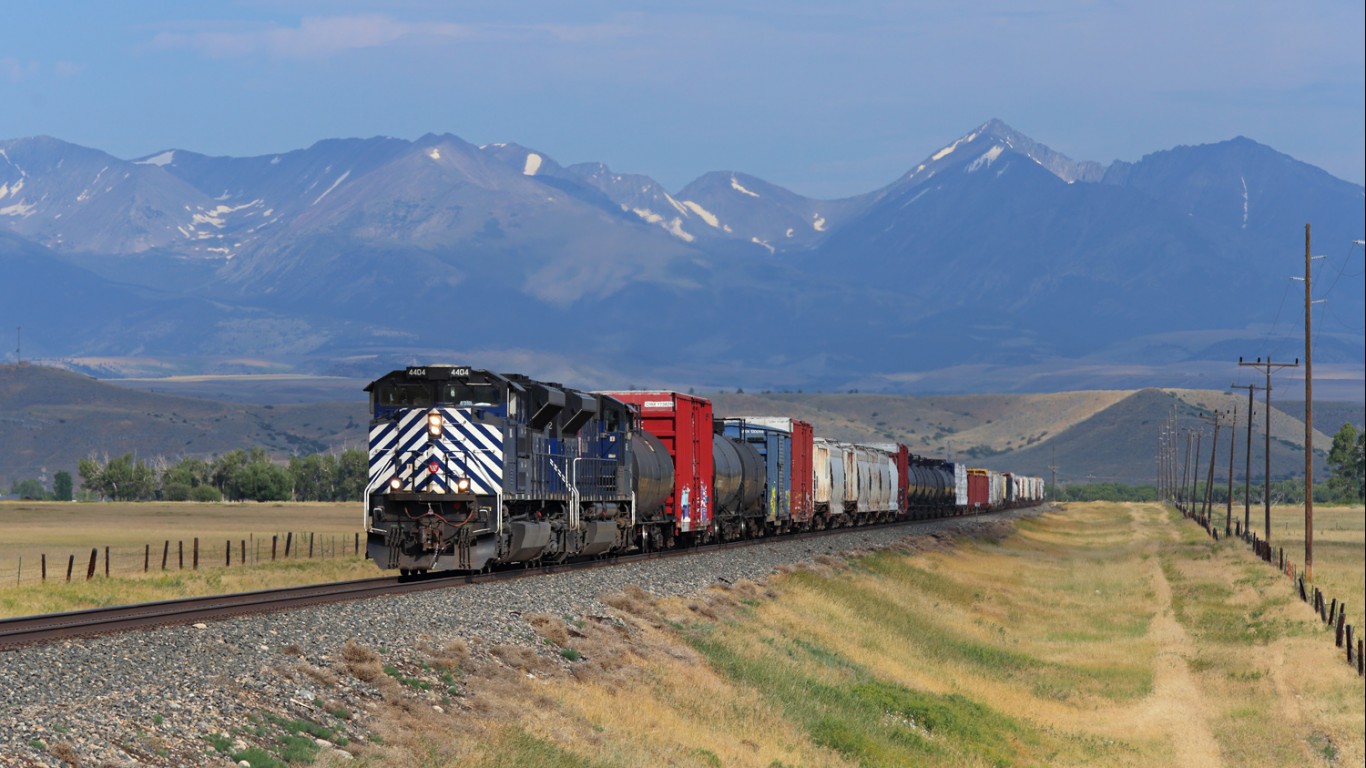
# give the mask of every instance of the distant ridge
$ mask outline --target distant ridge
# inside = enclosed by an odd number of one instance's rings
[[[883,188],[841,200],[810,199],[737,169],[707,173],[679,190],[593,162],[564,166],[544,151],[511,143],[474,145],[452,134],[324,140],[304,149],[250,158],[211,157],[176,147],[130,161],[48,137],[0,140],[0,269],[17,277],[0,284],[0,325],[23,326],[32,355],[107,375],[262,371],[367,376],[416,360],[479,359],[542,377],[679,386],[909,391],[951,391],[1218,386],[1238,354],[1294,352],[1299,343],[1276,309],[1306,222],[1313,222],[1315,243],[1341,246],[1324,268],[1341,271],[1342,250],[1366,231],[1362,189],[1247,138],[1168,150],[1107,166],[1071,158],[993,118],[927,154]],[[1366,388],[1366,331],[1341,319],[1366,314],[1366,289],[1359,280],[1330,280],[1332,312],[1317,334],[1325,381],[1351,393]]]
[[[953,458],[969,464],[1051,476],[1047,468],[1055,459],[1063,482],[1151,482],[1156,431],[1175,406],[1184,426],[1195,426],[1194,412],[1230,407],[1241,398],[1215,391],[1149,389],[1135,392],[913,396],[877,394],[707,393],[719,415],[789,415],[809,420],[820,434],[846,440],[907,443],[915,454]],[[178,383],[132,382],[120,387],[66,371],[33,365],[0,365],[0,487],[8,488],[14,480],[51,476],[62,468],[74,474],[79,458],[134,453],[148,460],[217,455],[235,449],[266,448],[279,462],[298,454],[362,447],[366,442],[367,408],[360,389],[331,380],[319,382],[319,391],[344,393],[340,401],[300,402],[301,380],[266,379],[255,382],[250,404],[168,394]],[[1303,423],[1279,409],[1273,412],[1273,476],[1280,478],[1302,470]],[[1363,421],[1366,406],[1318,402],[1317,410]],[[1326,434],[1314,437],[1320,451],[1332,443]]]

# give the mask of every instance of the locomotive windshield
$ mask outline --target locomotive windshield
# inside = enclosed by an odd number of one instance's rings
[[[452,380],[437,383],[438,395],[438,403],[460,406],[482,406],[486,407],[500,405],[503,401],[501,387],[493,383],[470,381]]]
[[[388,381],[374,387],[374,406],[388,408],[423,408],[440,405],[490,407],[501,405],[504,399],[501,387],[494,383],[471,381],[450,380],[446,381]]]

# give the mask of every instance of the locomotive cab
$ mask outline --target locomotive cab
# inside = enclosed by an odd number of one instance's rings
[[[367,386],[371,407],[369,478],[365,500],[368,552],[380,567],[407,573],[434,570],[479,570],[498,563],[556,561],[572,556],[595,556],[632,546],[636,505],[632,431],[638,428],[629,405],[608,396],[577,391],[559,384],[461,366],[418,366],[392,372]]]

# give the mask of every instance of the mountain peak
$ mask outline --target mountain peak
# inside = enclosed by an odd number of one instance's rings
[[[975,168],[983,162],[992,163],[1002,152],[1009,151],[1027,157],[1066,183],[1081,181],[1091,182],[1100,181],[1104,174],[1104,167],[1092,161],[1077,162],[1020,132],[999,119],[993,118],[934,153],[904,177],[902,181],[922,181],[951,167],[968,164]]]

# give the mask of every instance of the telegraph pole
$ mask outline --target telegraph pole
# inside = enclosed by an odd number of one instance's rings
[[[1243,388],[1248,390],[1249,403],[1247,415],[1248,421],[1246,433],[1245,467],[1244,480],[1244,494],[1245,518],[1243,522],[1244,537],[1249,535],[1250,519],[1250,465],[1252,432],[1254,409],[1254,391],[1262,388],[1252,384],[1246,385],[1232,384],[1230,388]]]
[[[1225,536],[1232,536],[1232,525],[1231,516],[1232,510],[1234,466],[1236,440],[1237,405],[1235,404],[1233,409],[1230,430],[1230,440],[1227,493],[1226,504],[1226,519]]]
[[[1210,415],[1201,414],[1199,418],[1213,424],[1213,434],[1211,442],[1211,456],[1207,472],[1207,477],[1203,495],[1201,501],[1201,516],[1206,526],[1208,526],[1212,510],[1213,485],[1216,461],[1221,412],[1216,410]]]
[[[1304,575],[1306,580],[1312,581],[1313,565],[1313,466],[1312,365],[1311,310],[1313,302],[1311,295],[1311,267],[1313,259],[1322,257],[1312,257],[1310,243],[1310,224],[1305,224],[1305,261],[1303,282],[1305,287],[1305,471],[1305,550]]]
[[[1192,441],[1192,435],[1190,430],[1187,428],[1182,430],[1185,436],[1185,448],[1184,457],[1182,463],[1182,469],[1181,482],[1178,493],[1178,507],[1183,513],[1183,515],[1188,516],[1185,504],[1187,487],[1189,478],[1191,445]]]
[[[1298,367],[1299,363],[1298,358],[1292,363],[1273,363],[1270,356],[1264,364],[1259,356],[1255,362],[1245,362],[1241,356],[1238,365],[1257,368],[1263,371],[1266,377],[1265,394],[1265,473],[1264,477],[1265,539],[1269,543],[1271,534],[1270,512],[1271,508],[1270,493],[1270,450],[1271,420],[1270,411],[1271,375],[1272,371],[1284,368]]]
[[[1056,477],[1058,468],[1056,464],[1056,445],[1053,445],[1051,452],[1051,458],[1049,468],[1051,470],[1052,484],[1051,489],[1054,495],[1053,498],[1056,503],[1056,496],[1057,482]]]

